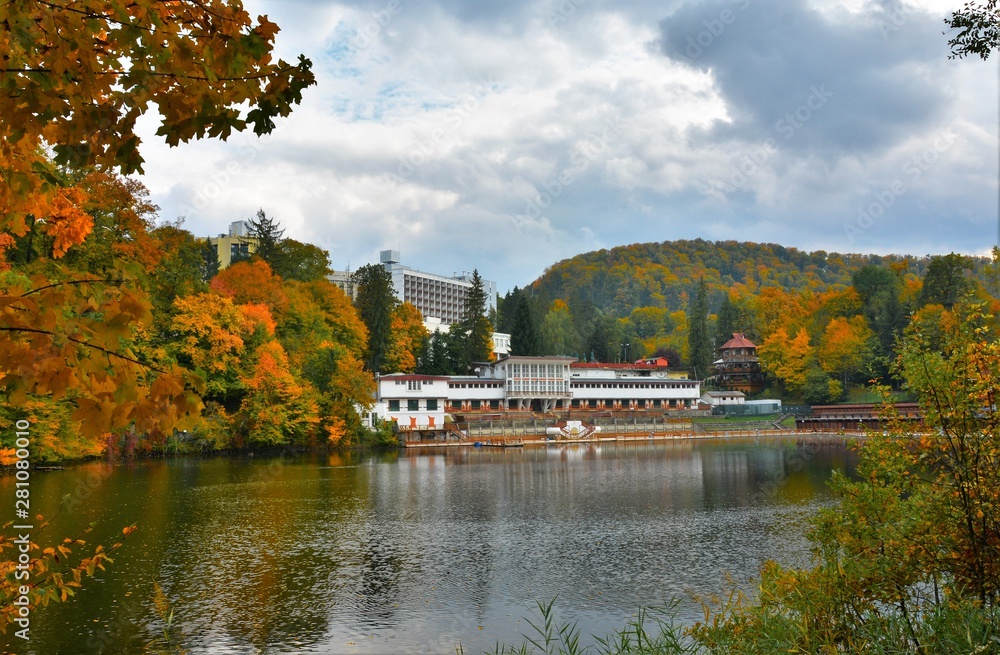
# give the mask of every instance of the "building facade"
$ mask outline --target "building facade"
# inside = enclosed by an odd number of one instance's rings
[[[442,430],[445,413],[463,415],[467,418],[477,415],[500,419],[509,413],[573,411],[577,413],[619,411],[663,413],[697,408],[701,395],[701,381],[669,376],[665,366],[652,363],[618,364],[581,363],[570,357],[539,357],[511,356],[481,368],[478,376],[440,376],[393,374],[380,376],[374,414],[378,419],[394,421],[401,430]]]
[[[400,253],[396,250],[385,250],[380,253],[380,262],[390,274],[393,286],[399,299],[412,304],[418,308],[425,320],[433,318],[439,319],[442,324],[449,325],[457,323],[462,319],[467,294],[472,287],[472,275],[464,273],[460,276],[449,277],[415,270],[400,263]],[[486,313],[495,308],[496,290],[495,281],[482,280],[486,299]]]
[[[730,391],[740,391],[746,393],[754,393],[760,391],[764,388],[764,380],[760,365],[759,359],[756,354],[756,345],[747,339],[743,333],[733,333],[732,338],[718,348],[719,358],[713,362],[713,379],[717,386]]]
[[[248,259],[256,250],[257,243],[255,238],[250,236],[247,221],[240,220],[230,223],[228,234],[221,234],[216,237],[208,237],[207,241],[215,248],[220,270],[227,268],[235,261]]]

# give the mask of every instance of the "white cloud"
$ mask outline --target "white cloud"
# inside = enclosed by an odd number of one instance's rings
[[[556,260],[594,248],[641,241],[692,237],[778,241],[786,245],[830,250],[905,251],[978,249],[995,234],[997,171],[997,83],[993,64],[947,60],[941,28],[945,2],[924,2],[888,31],[878,22],[888,13],[871,2],[809,4],[800,0],[717,0],[672,4],[588,0],[554,22],[552,2],[479,3],[445,0],[427,3],[274,1],[245,3],[283,26],[277,48],[287,60],[302,52],[313,60],[320,84],[306,92],[304,102],[266,139],[238,134],[227,143],[203,142],[168,150],[146,131],[147,183],[167,220],[185,213],[189,230],[213,234],[262,207],[286,226],[289,235],[328,248],[337,267],[374,261],[380,248],[399,247],[407,264],[443,273],[477,268],[502,289],[528,283]],[[954,124],[957,139],[863,234],[848,240],[842,225],[904,171],[907,161],[932,146],[935,133]],[[727,8],[736,16],[696,59],[670,56]],[[792,129],[780,122],[811,102],[808,118]],[[960,219],[960,230],[939,227],[949,212]],[[820,104],[812,95],[824,87],[833,93]]]

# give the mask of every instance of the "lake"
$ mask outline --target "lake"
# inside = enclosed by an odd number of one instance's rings
[[[737,440],[688,440],[494,449],[458,448],[404,451],[372,455],[344,454],[183,458],[113,465],[92,463],[32,476],[32,509],[52,519],[52,527],[32,537],[44,546],[96,524],[87,544],[114,542],[123,526],[138,525],[106,571],[86,581],[74,600],[33,612],[30,642],[9,645],[16,653],[138,653],[161,627],[152,608],[154,579],[168,595],[188,653],[454,653],[459,643],[467,654],[493,648],[497,641],[520,644],[539,602],[554,600],[558,619],[577,621],[586,641],[619,628],[640,608],[680,599],[678,619],[689,622],[701,616],[693,597],[725,591],[727,573],[745,582],[767,558],[790,564],[807,564],[806,520],[820,507],[834,502],[825,484],[834,470],[852,471],[857,456],[839,439],[808,443],[764,438]],[[2,478],[0,495],[13,499],[13,479]]]

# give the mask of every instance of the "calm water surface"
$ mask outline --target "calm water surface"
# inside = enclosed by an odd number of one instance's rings
[[[243,457],[144,462],[117,468],[95,463],[33,477],[32,507],[55,519],[48,533],[34,536],[47,546],[54,536],[72,535],[94,522],[89,543],[109,543],[126,524],[139,526],[104,574],[86,582],[74,602],[37,611],[33,616],[30,645],[12,644],[15,653],[138,653],[159,628],[152,606],[152,582],[157,580],[168,594],[188,653],[453,653],[460,642],[467,654],[494,647],[498,640],[520,644],[536,602],[555,599],[559,618],[577,620],[583,633],[603,635],[621,626],[639,608],[681,597],[680,619],[692,620],[700,615],[691,595],[723,591],[727,572],[745,580],[769,557],[787,563],[806,563],[805,519],[832,499],[825,485],[832,470],[851,470],[855,457],[839,440],[816,447],[769,439],[510,449],[455,449],[370,456],[341,454],[279,458]],[[0,497],[13,498],[12,479],[1,479]]]

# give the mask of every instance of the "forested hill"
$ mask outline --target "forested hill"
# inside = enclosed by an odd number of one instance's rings
[[[635,307],[656,306],[674,311],[685,308],[688,297],[697,286],[700,278],[704,278],[711,295],[710,307],[717,306],[725,289],[741,286],[747,291],[768,287],[778,287],[788,291],[808,289],[818,292],[847,289],[851,284],[851,274],[868,264],[898,267],[917,277],[922,277],[930,260],[924,256],[844,254],[821,251],[807,252],[775,244],[729,241],[709,241],[698,239],[628,245],[581,254],[553,265],[532,285],[533,291],[542,298],[566,300],[572,306],[592,304],[603,311],[618,316],[627,316]],[[986,259],[976,259],[977,266],[986,263]]]

